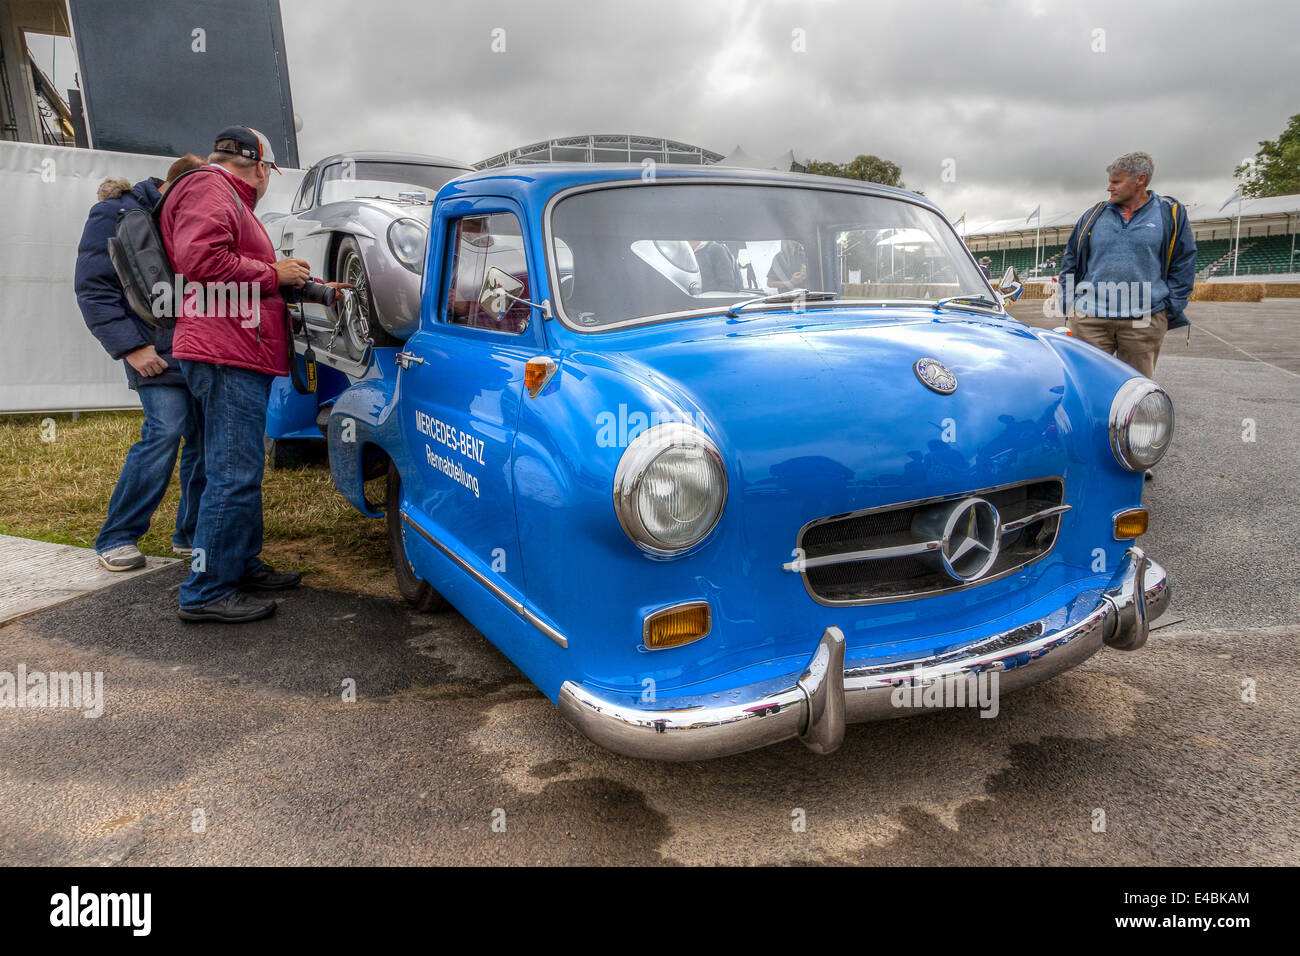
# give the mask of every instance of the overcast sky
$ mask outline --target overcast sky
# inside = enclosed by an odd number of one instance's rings
[[[1300,110],[1300,3],[1214,0],[1048,2],[1044,0],[902,0],[893,3],[690,0],[551,2],[544,0],[370,0],[281,0],[295,110],[305,124],[299,139],[303,164],[340,149],[377,148],[444,154],[470,162],[548,137],[593,133],[634,133],[680,140],[725,153],[738,144],[755,156],[784,153],[840,162],[870,152],[900,164],[908,187],[922,190],[956,219],[964,210],[971,221],[1028,214],[1041,201],[1045,218],[1104,198],[1105,164],[1124,150],[1145,149],[1155,157],[1154,189],[1193,202],[1220,204],[1235,189],[1231,169]]]

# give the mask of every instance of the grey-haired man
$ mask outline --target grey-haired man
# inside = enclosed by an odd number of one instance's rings
[[[1070,236],[1062,261],[1060,276],[1063,308],[1074,316],[1069,321],[1075,336],[1120,358],[1151,379],[1166,330],[1189,325],[1182,312],[1194,287],[1196,247],[1184,205],[1172,198],[1159,196],[1148,188],[1154,172],[1153,158],[1145,152],[1130,152],[1119,157],[1107,167],[1109,200],[1096,204],[1081,217]]]

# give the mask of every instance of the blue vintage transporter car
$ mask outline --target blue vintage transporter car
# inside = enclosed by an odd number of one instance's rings
[[[937,207],[913,193],[851,181],[718,168],[540,165],[465,174],[440,189],[432,214],[419,324],[399,349],[377,349],[370,375],[340,392],[327,418],[331,467],[338,489],[367,516],[386,517],[401,593],[423,611],[452,604],[528,674],[573,725],[602,746],[637,757],[700,760],[796,738],[823,754],[841,744],[845,723],[901,716],[893,690],[997,670],[1002,691],[1039,682],[1078,664],[1103,647],[1137,650],[1170,598],[1164,570],[1133,544],[1146,527],[1142,473],[1167,451],[1174,417],[1167,393],[1117,360],[1066,335],[1032,329],[1005,313],[1013,273],[992,288]],[[386,501],[366,500],[367,481],[387,473]]]

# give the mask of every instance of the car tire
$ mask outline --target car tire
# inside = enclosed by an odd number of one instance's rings
[[[264,438],[264,448],[271,470],[300,469],[317,465],[327,460],[323,442],[307,439],[274,439]]]
[[[406,555],[400,510],[401,492],[400,474],[394,464],[389,462],[386,492],[385,509],[390,551],[399,592],[405,601],[416,611],[422,613],[433,613],[451,608],[449,602],[429,584],[417,577]]]
[[[385,331],[378,319],[371,290],[369,273],[357,241],[352,236],[346,236],[340,241],[335,259],[334,277],[337,281],[350,283],[355,287],[354,304],[354,313],[345,320],[344,329],[339,338],[349,358],[358,362],[364,355],[368,338],[377,347],[387,347],[401,344],[400,340],[392,336]]]

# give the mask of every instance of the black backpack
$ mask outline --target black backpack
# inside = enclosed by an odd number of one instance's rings
[[[107,251],[122,287],[124,295],[133,312],[142,320],[161,329],[173,329],[176,323],[177,297],[172,294],[176,274],[167,254],[159,228],[163,205],[178,183],[187,176],[202,172],[221,173],[206,166],[184,172],[174,180],[168,190],[151,211],[132,209],[120,215],[115,235],[107,240]],[[232,184],[231,190],[242,213],[242,202]]]

